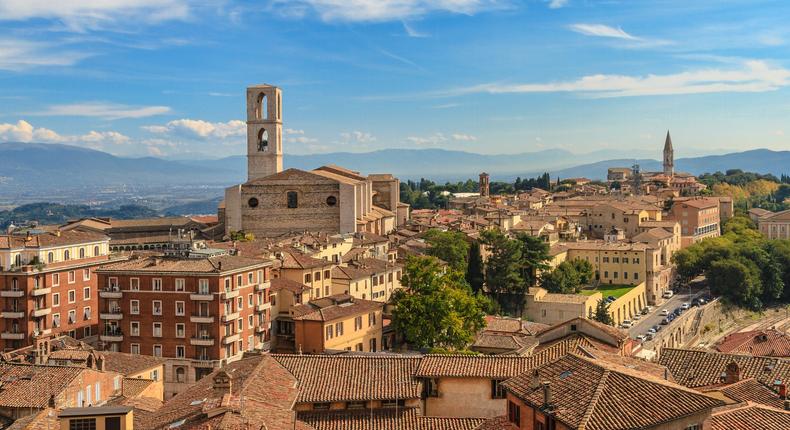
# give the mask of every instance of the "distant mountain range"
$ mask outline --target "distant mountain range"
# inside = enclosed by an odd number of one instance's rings
[[[216,160],[167,160],[153,157],[135,158],[118,157],[104,152],[67,145],[28,143],[0,143],[0,196],[35,190],[86,189],[119,185],[136,186],[159,186],[204,185],[223,186],[243,182],[246,178],[246,162],[244,156],[233,156]],[[439,149],[388,149],[364,153],[336,153],[305,155],[288,155],[284,157],[285,167],[310,169],[327,164],[336,164],[366,173],[390,172],[403,179],[424,177],[439,181],[475,178],[479,172],[488,171],[494,180],[509,180],[517,176],[532,177],[547,171],[554,177],[558,176],[562,178],[583,176],[593,179],[605,179],[607,167],[617,166],[630,167],[636,160],[644,171],[660,170],[660,161],[647,158],[642,150],[640,159],[626,158],[623,152],[606,150],[581,155],[562,150],[548,150],[520,154],[490,155]],[[776,151],[759,149],[736,153],[676,159],[676,170],[695,174],[738,168],[744,170],[778,175],[790,172],[790,151]]]

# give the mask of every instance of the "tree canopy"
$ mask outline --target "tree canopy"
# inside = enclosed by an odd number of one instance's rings
[[[426,232],[424,239],[432,246],[428,249],[427,253],[444,261],[454,270],[465,271],[467,267],[467,261],[469,254],[470,244],[465,234],[458,231],[444,231],[436,229],[431,229]]]

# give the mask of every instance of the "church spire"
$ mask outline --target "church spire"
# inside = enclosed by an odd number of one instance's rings
[[[668,129],[666,137],[663,152],[663,169],[666,176],[672,177],[674,174],[674,152],[673,148],[670,133]]]

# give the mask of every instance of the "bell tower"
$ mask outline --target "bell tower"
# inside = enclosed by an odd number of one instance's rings
[[[282,171],[282,115],[281,90],[277,87],[265,84],[248,87],[246,96],[247,108],[247,145],[248,181],[272,175]]]
[[[670,135],[669,131],[668,129],[666,137],[663,152],[663,170],[664,174],[670,178],[674,176],[674,152]]]

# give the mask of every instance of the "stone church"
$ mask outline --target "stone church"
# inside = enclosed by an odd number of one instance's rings
[[[247,152],[248,182],[227,188],[219,209],[220,219],[224,221],[226,234],[242,231],[261,237],[274,237],[294,232],[315,231],[334,233],[368,232],[385,235],[407,221],[410,207],[399,200],[399,180],[389,174],[362,175],[358,172],[332,165],[323,166],[311,171],[292,169],[283,170],[282,90],[270,84],[247,87]]]

